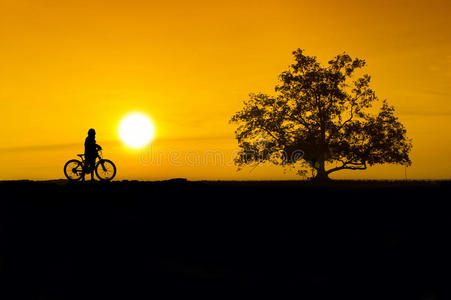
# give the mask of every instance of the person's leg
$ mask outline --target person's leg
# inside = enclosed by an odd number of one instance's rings
[[[96,158],[94,158],[96,157],[92,158],[90,163],[91,173],[91,181],[95,181],[94,176],[95,162]]]
[[[95,157],[91,157],[87,156],[89,157],[85,157],[86,161],[87,169],[86,173],[91,173],[91,179],[93,182],[94,178],[95,159],[96,159]]]

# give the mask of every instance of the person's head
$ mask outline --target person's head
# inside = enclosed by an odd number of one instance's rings
[[[95,136],[96,134],[96,133],[95,129],[91,128],[90,130],[89,128],[88,135],[89,136]]]

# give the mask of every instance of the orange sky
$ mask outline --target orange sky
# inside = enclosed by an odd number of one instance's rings
[[[373,86],[381,99],[385,98],[396,107],[398,115],[407,128],[409,137],[413,138],[412,167],[407,169],[407,178],[451,178],[451,121],[451,4],[448,0],[408,1],[244,1],[143,1],[92,0],[86,1],[0,0],[0,179],[39,179],[62,178],[64,162],[83,150],[82,145],[88,129],[93,126],[98,132],[97,141],[105,147],[104,155],[115,161],[118,167],[118,179],[164,179],[178,177],[193,179],[289,179],[299,178],[291,172],[284,173],[282,169],[262,166],[237,172],[230,159],[237,146],[229,119],[240,107],[250,91],[272,93],[278,76],[292,61],[291,52],[297,48],[305,49],[307,54],[318,56],[323,63],[344,50],[351,55],[366,59],[368,66],[366,70],[373,78]],[[138,151],[128,149],[119,142],[117,130],[121,118],[130,111],[143,111],[151,116],[157,128],[157,139],[151,148]],[[383,166],[364,171],[337,172],[333,178],[380,178],[405,179],[404,166]],[[223,158],[224,162],[213,163],[207,157],[212,153]],[[149,159],[151,151],[163,157],[159,163]],[[167,159],[174,153],[180,154],[178,159]],[[191,158],[198,158],[201,162],[193,163]]]

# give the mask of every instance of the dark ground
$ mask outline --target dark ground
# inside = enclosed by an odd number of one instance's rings
[[[270,297],[277,299],[451,299],[451,253],[450,182],[335,182],[327,186],[303,182],[190,182],[177,180],[165,182],[115,182],[107,184],[52,182],[0,182],[0,241],[1,299],[104,299],[201,298],[218,299]]]

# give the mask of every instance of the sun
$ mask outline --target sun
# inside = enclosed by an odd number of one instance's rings
[[[137,149],[143,147],[147,145],[151,142],[154,137],[155,132],[155,128],[153,123],[149,117],[143,113],[135,112],[136,113],[131,113],[125,116],[120,123],[119,130],[119,135],[122,141],[128,146],[132,148]]]

